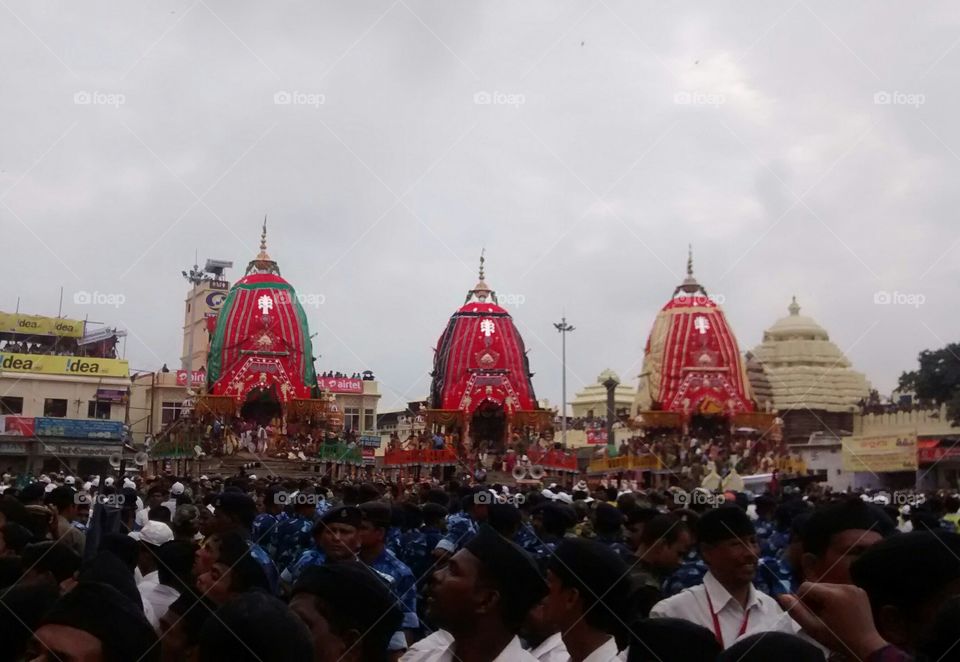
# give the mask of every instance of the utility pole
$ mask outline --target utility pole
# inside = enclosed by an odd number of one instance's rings
[[[561,441],[563,449],[566,450],[567,446],[567,440],[566,435],[567,427],[566,406],[567,402],[566,389],[566,367],[565,340],[566,334],[573,331],[576,328],[567,323],[564,315],[560,323],[554,323],[555,328],[560,332],[562,339],[562,392],[561,415]]]

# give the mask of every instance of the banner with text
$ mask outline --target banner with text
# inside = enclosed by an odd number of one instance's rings
[[[326,377],[318,377],[318,384],[321,390],[328,390],[334,393],[338,393],[363,394],[363,381],[360,379],[344,378]]]
[[[78,338],[82,337],[84,332],[84,321],[28,315],[16,313],[0,313],[0,333],[10,333],[27,334],[36,336],[40,335]]]
[[[878,473],[908,471],[918,470],[917,437],[916,431],[897,434],[847,437],[842,440],[842,467],[844,471]]]
[[[101,440],[105,439],[118,440],[122,438],[124,424],[120,421],[93,419],[77,419],[38,417],[35,421],[35,433],[37,437],[60,437],[72,439],[82,439]]]
[[[203,386],[206,382],[206,372],[201,370],[197,370],[192,372],[192,386]],[[179,386],[187,386],[187,371],[183,370],[176,370],[176,384]]]
[[[129,369],[127,360],[85,357],[0,353],[0,373],[5,372],[45,374],[54,374],[76,376],[112,377],[125,378],[129,377]]]

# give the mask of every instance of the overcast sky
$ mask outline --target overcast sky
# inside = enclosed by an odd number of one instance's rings
[[[569,396],[608,367],[635,384],[651,322],[683,276],[688,241],[694,246],[696,276],[723,304],[743,352],[755,346],[794,296],[876,387],[887,394],[920,350],[956,341],[960,187],[960,92],[960,11],[952,2],[571,2],[387,1],[269,3],[228,1],[48,2],[0,1],[0,226],[3,235],[1,309],[54,315],[64,286],[63,314],[125,327],[132,369],[179,364],[185,288],[180,272],[199,256],[234,260],[233,281],[256,252],[262,215],[269,214],[269,249],[287,279],[305,296],[321,370],[374,370],[382,384],[381,411],[428,393],[433,345],[474,282],[480,249],[486,247],[488,281],[507,301],[528,346],[538,397],[560,401],[560,338],[552,325],[564,312],[576,329],[568,338]],[[122,295],[122,305],[77,306],[76,292]]]

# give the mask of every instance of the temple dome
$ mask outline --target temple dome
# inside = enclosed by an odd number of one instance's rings
[[[248,265],[245,276],[232,286],[218,314],[208,357],[207,376],[210,392],[215,395],[228,395],[242,401],[254,391],[268,393],[278,401],[285,402],[293,398],[311,398],[317,384],[313,362],[311,341],[307,318],[294,288],[282,278],[276,262],[268,255],[266,245],[266,221],[264,221],[259,253]]]
[[[524,342],[509,313],[497,303],[496,294],[485,282],[483,260],[481,256],[480,277],[476,286],[468,292],[465,303],[451,317],[436,346],[430,398],[431,408],[471,412],[482,403],[501,408],[508,414],[518,410],[534,410],[538,408],[533,386]]]
[[[731,414],[754,411],[754,405],[742,357],[734,334],[722,310],[693,277],[692,251],[688,258],[686,278],[675,290],[673,295],[657,315],[646,344],[642,372],[636,400],[637,410],[654,409],[687,413]]]
[[[763,334],[763,342],[750,352],[761,365],[772,392],[773,405],[780,411],[799,408],[837,412],[848,412],[855,408],[861,400],[869,395],[870,385],[864,375],[852,369],[852,365],[839,347],[829,339],[827,331],[810,317],[800,315],[800,308],[794,297],[787,316],[779,319]]]

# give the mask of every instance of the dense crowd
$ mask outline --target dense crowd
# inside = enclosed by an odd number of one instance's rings
[[[661,491],[579,483],[568,491],[553,485],[516,491],[505,486],[431,480],[407,484],[288,479],[239,474],[234,476],[155,477],[4,476],[0,504],[0,660],[133,661],[137,660],[264,661],[402,660],[529,661],[869,660],[874,662],[960,659],[960,502],[956,494],[845,494],[787,489],[768,494]]]

